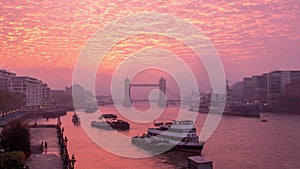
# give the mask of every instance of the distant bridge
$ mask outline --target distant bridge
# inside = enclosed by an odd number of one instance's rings
[[[132,106],[133,101],[134,102],[156,102],[158,106],[164,107],[165,106],[169,104],[177,104],[190,105],[190,104],[195,102],[199,102],[200,98],[199,96],[190,97],[186,98],[181,97],[180,95],[174,92],[166,86],[166,79],[162,77],[159,81],[159,83],[157,84],[149,83],[151,84],[143,83],[131,83],[130,79],[126,78],[124,82],[124,88],[121,89],[115,92],[114,97],[116,98],[109,97],[98,99],[97,100],[98,105],[102,106],[114,104],[123,104],[123,106],[128,107]],[[159,98],[157,99],[133,99],[131,94],[132,90],[132,87],[158,87],[160,91],[159,94]],[[177,99],[167,99],[167,91],[170,97],[171,95]],[[124,96],[120,94],[124,92]],[[121,98],[124,97],[124,99]]]
[[[159,83],[157,84],[132,84],[129,78],[125,79],[124,84],[124,97],[123,106],[128,107],[132,106],[133,101],[148,101],[146,100],[133,100],[131,97],[131,88],[134,87],[158,87],[160,91],[158,100],[156,100],[158,106],[163,107],[167,105],[166,98],[166,79],[165,79],[162,77],[159,81]]]

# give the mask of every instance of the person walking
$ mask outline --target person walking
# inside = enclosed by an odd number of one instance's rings
[[[43,152],[44,147],[43,140],[40,147],[40,151]]]
[[[47,142],[46,141],[44,146],[45,148],[46,153],[47,151]]]

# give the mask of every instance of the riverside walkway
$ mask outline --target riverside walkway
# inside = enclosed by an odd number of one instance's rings
[[[39,117],[50,118],[54,118],[59,116],[66,115],[67,110],[66,107],[55,105],[53,105],[53,107],[46,108],[40,109],[42,108],[36,108],[29,106],[23,107],[20,109],[11,110],[6,112],[4,112],[0,111],[0,127],[4,127],[10,122],[14,120],[20,119],[31,118],[35,117],[35,118]]]
[[[36,127],[32,127],[30,128],[31,140],[31,147],[32,153],[30,157],[25,161],[25,165],[26,165],[31,169],[62,169],[64,165],[63,166],[63,161],[61,156],[60,153],[60,146],[58,143],[57,130],[56,125],[52,124],[44,119],[39,119],[37,122],[38,125]],[[43,141],[43,151],[41,151],[41,147]],[[45,148],[45,144],[47,141],[47,149]],[[28,124],[33,126],[33,123]]]
[[[54,119],[50,119],[35,119],[34,122],[28,120],[27,122],[30,128],[31,140],[31,149],[32,153],[30,157],[25,161],[25,165],[32,169],[74,169],[74,165],[76,161],[74,154],[71,156],[69,156],[67,148],[67,144],[68,140],[66,136],[64,136],[64,128],[60,125],[62,124],[59,117],[57,121]]]

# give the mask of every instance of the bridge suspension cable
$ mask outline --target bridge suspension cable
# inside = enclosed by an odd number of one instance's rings
[[[175,96],[181,99],[185,99],[183,98],[179,95],[172,91],[171,89],[167,88],[166,88],[168,92],[174,96]]]

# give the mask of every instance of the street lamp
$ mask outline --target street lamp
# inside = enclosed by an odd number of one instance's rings
[[[74,165],[76,161],[75,156],[74,158],[74,154],[73,154],[71,159],[70,160],[71,165],[71,169],[74,169]]]
[[[67,147],[67,145],[68,139],[66,135],[64,140],[65,144],[66,149]]]
[[[58,115],[57,120],[57,124],[60,129],[62,123],[60,117]]]
[[[35,118],[34,127],[37,127],[37,116],[36,118],[37,115],[35,113]]]
[[[57,127],[59,127],[59,119],[57,119]]]
[[[64,127],[63,126],[61,130],[60,141],[62,147],[63,145],[63,139]]]

